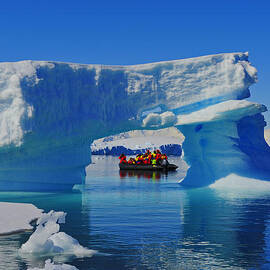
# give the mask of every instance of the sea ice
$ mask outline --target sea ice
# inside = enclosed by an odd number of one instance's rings
[[[30,224],[30,222],[35,220],[41,217],[43,210],[39,209],[33,205],[31,204],[16,203],[0,202],[0,216],[1,214],[0,223],[0,235],[10,234],[19,232],[27,230],[32,230],[33,228]]]
[[[60,253],[74,255],[78,257],[83,257],[95,255],[96,251],[86,248],[80,245],[78,241],[70,236],[63,232],[59,232],[60,228],[60,223],[65,223],[65,219],[66,213],[62,212],[56,212],[52,210],[48,213],[45,213],[38,219],[37,224],[37,228],[30,237],[27,242],[22,245],[19,251],[22,253],[43,254],[51,254]]]
[[[44,268],[36,268],[38,267],[32,268],[28,268],[28,270],[77,270],[79,269],[74,266],[72,266],[67,264],[63,264],[59,265],[60,264],[55,264],[49,259],[45,261],[45,265]]]

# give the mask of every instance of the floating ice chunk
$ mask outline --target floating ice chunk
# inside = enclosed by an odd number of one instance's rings
[[[53,241],[55,247],[61,252],[67,253],[70,254],[74,254],[78,257],[91,256],[95,254],[97,252],[93,250],[90,250],[80,245],[78,241],[72,237],[67,234],[63,232],[59,232],[59,233],[52,235],[49,239]]]
[[[66,264],[56,265],[52,262],[51,261],[50,259],[49,259],[45,261],[45,267],[43,268],[28,268],[28,270],[77,270],[79,269],[74,266]]]
[[[52,210],[48,213],[41,216],[37,222],[38,225],[35,231],[30,237],[28,241],[21,246],[20,252],[25,253],[34,253],[49,254],[58,253],[73,254],[78,257],[91,256],[96,252],[80,245],[78,241],[70,236],[63,232],[59,232],[60,228],[59,223],[64,223],[65,219],[66,213],[62,212],[56,212]]]

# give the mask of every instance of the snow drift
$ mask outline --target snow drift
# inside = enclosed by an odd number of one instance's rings
[[[256,158],[252,160],[255,167],[259,165],[263,171],[263,165],[257,158],[263,150],[263,156],[267,156],[269,151],[263,144],[261,136],[263,132],[263,122],[261,114],[266,108],[258,105],[254,110],[247,105],[238,109],[236,102],[232,113],[242,117],[230,117],[231,112],[230,107],[226,110],[227,101],[241,100],[250,96],[249,86],[255,82],[257,77],[256,69],[249,64],[247,53],[229,53],[188,59],[131,66],[117,66],[87,65],[47,62],[24,61],[15,63],[0,63],[0,186],[1,190],[16,189],[69,189],[75,184],[84,183],[85,168],[90,162],[90,145],[95,139],[135,129],[159,129],[175,125],[182,130],[187,140],[184,146],[185,156],[190,168],[185,184],[196,185],[196,181],[190,181],[193,168],[201,169],[194,176],[202,175],[204,180],[198,182],[205,185],[208,174],[213,182],[221,173],[215,173],[216,167],[223,164],[216,161],[210,163],[208,158],[213,154],[208,147],[198,139],[198,134],[203,135],[211,145],[211,149],[215,149],[215,129],[228,147],[233,147],[229,140],[237,140],[238,153],[241,157],[237,158],[230,152],[237,163],[240,159],[239,167],[253,159],[252,155],[256,152]],[[204,114],[209,106],[213,106],[211,110],[217,110],[217,115],[205,120]],[[209,138],[205,131],[209,123],[212,134]],[[187,146],[193,137],[196,147],[191,148]],[[205,124],[203,128],[200,127],[200,117]],[[256,132],[246,132],[250,128],[256,128]],[[221,162],[221,158],[219,153],[214,157]],[[197,119],[195,123],[187,114]],[[228,129],[235,129],[232,136]],[[219,114],[219,105],[223,111]],[[226,171],[230,171],[230,162]],[[255,144],[260,142],[260,148]],[[181,122],[185,116],[186,121]],[[206,155],[205,149],[209,150]]]

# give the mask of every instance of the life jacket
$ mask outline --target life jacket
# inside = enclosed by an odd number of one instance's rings
[[[156,165],[156,159],[152,159],[152,165]]]
[[[137,162],[139,164],[141,164],[143,161],[142,157],[140,156],[139,155]]]

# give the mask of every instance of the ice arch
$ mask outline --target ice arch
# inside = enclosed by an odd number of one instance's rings
[[[131,66],[116,66],[86,65],[50,62],[26,61],[0,64],[0,190],[15,189],[69,189],[75,184],[83,183],[85,175],[85,166],[90,163],[90,144],[94,139],[130,130],[143,128],[153,129],[176,125],[181,129],[188,129],[189,124],[188,116],[225,102],[239,100],[249,97],[249,86],[256,81],[256,69],[249,64],[247,53],[230,53],[173,61]],[[254,106],[258,109],[248,113],[242,113],[238,121],[239,133],[245,129],[246,125],[240,123],[246,116],[259,115],[265,108],[259,105]],[[239,146],[242,153],[248,156],[246,144],[248,140],[244,139]],[[192,171],[194,161],[191,157],[188,161]],[[191,138],[194,134],[191,128],[186,134]],[[205,171],[213,169],[210,162]],[[186,184],[195,184],[187,178]],[[201,129],[198,123],[194,129]],[[225,107],[223,114],[227,115]],[[202,116],[199,112],[196,117]],[[199,154],[195,150],[194,155]],[[185,123],[180,121],[186,119]]]

